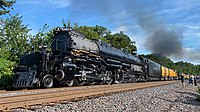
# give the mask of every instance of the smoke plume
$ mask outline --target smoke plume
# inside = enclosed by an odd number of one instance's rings
[[[164,56],[169,56],[173,55],[176,56],[180,56],[182,53],[182,48],[181,39],[180,37],[182,36],[177,33],[178,32],[172,31],[163,30],[159,30],[155,32],[152,33],[154,34],[147,39],[147,40],[149,47],[149,48],[153,53],[160,54]]]
[[[97,0],[93,1],[89,0],[85,0],[83,5],[83,2],[76,2],[79,4],[74,4],[76,11],[75,15],[81,15],[79,11],[88,13],[93,14],[99,14],[103,18],[110,21],[111,24],[116,24],[120,26],[127,26],[129,30],[134,28],[133,23],[136,22],[139,26],[146,34],[146,40],[143,41],[145,41],[146,49],[150,50],[153,53],[158,54],[163,56],[181,58],[185,58],[193,60],[197,60],[200,61],[200,53],[195,50],[185,50],[182,43],[183,35],[179,30],[174,27],[170,27],[166,22],[165,24],[164,18],[160,18],[157,14],[160,10],[155,6],[161,6],[163,5],[162,1],[156,0],[157,1],[133,0],[127,0],[123,2],[122,1],[108,0],[103,1],[101,0]],[[191,53],[192,53],[196,52],[194,57]],[[148,2],[149,4],[148,5],[143,2]]]

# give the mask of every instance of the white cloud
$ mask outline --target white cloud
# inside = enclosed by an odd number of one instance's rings
[[[158,13],[158,15],[162,16],[168,19],[175,19],[173,20],[179,19],[187,21],[192,21],[193,19],[197,19],[199,18],[199,14],[198,13],[194,14],[194,12],[199,12],[200,3],[199,0],[169,0],[164,2],[165,6],[169,6],[165,8],[160,10]]]
[[[199,50],[198,50],[191,48],[184,48],[184,52],[185,50],[183,57],[184,58],[191,61],[195,61],[196,63],[200,63],[200,54]]]
[[[191,29],[192,30],[196,30],[200,29],[200,25],[196,24],[195,25],[193,24],[187,24],[189,25],[185,25],[185,27]],[[199,31],[198,30],[198,32],[199,32]]]
[[[55,5],[55,7],[63,8],[71,5],[71,1],[69,0],[48,0],[51,4]]]
[[[200,25],[199,25],[187,24],[189,25],[184,25],[185,31],[183,32],[184,40],[182,40],[186,43],[188,43],[188,41],[194,42],[193,43],[193,45],[197,45],[200,41],[200,37],[199,39],[200,35],[200,31],[199,33],[200,27]]]
[[[199,64],[200,62],[200,53],[198,49],[196,49],[189,47],[185,47],[187,48],[183,48],[182,52],[183,50],[183,52],[181,56],[179,57],[171,57],[173,61],[177,61],[175,62],[179,61],[183,61],[183,60],[187,62],[190,62],[194,64]]]
[[[176,0],[175,2],[171,2],[171,3],[173,7],[171,11],[173,11],[175,15],[176,14],[180,15],[183,14],[181,15],[187,14],[193,10],[195,9],[199,9],[198,8],[200,5],[200,4],[199,0]]]
[[[128,35],[131,39],[131,40],[136,42],[137,52],[139,54],[150,54],[151,53],[147,48],[148,44],[147,46],[146,40],[147,36],[143,31],[138,29],[137,31],[133,32],[129,32]]]

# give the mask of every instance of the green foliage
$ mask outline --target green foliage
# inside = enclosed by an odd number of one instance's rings
[[[75,24],[73,28],[73,29],[78,31],[82,33],[89,39],[99,39],[103,38],[107,35],[110,35],[111,34],[110,30],[109,30],[106,28],[102,26],[99,26],[97,25],[93,27],[94,26],[78,26],[78,24]]]
[[[3,89],[10,88],[11,86],[11,80],[13,76],[13,72],[12,71],[14,67],[15,64],[19,62],[19,58],[22,54],[30,49],[28,41],[31,36],[31,35],[27,33],[31,30],[27,28],[27,25],[23,25],[22,22],[22,17],[17,14],[16,16],[12,16],[8,18],[4,19],[1,19],[0,30],[0,88]]]
[[[34,48],[34,51],[38,51],[39,50],[39,46],[48,45],[50,45],[51,39],[51,38],[53,35],[53,29],[47,32],[45,31],[50,27],[46,24],[45,24],[42,29],[40,29],[38,33],[34,36],[33,35],[30,39],[30,47]]]
[[[9,13],[9,10],[6,9],[9,8],[15,3],[15,0],[0,0],[0,15],[3,15]]]
[[[0,89],[6,89],[11,87],[12,80],[13,74],[12,69],[13,71],[14,67],[15,63],[4,59],[2,58],[0,58]]]
[[[161,56],[156,54],[150,54],[145,56],[143,56],[154,61],[166,67],[171,68],[175,68],[175,66],[176,66],[172,60],[166,57]]]
[[[200,73],[200,65],[196,65],[189,63],[181,61],[174,64],[178,65],[177,66],[177,70],[184,73],[195,74],[200,75],[199,71]]]
[[[2,54],[5,56],[1,56],[9,60],[18,62],[19,60],[19,56],[23,54],[24,52],[29,51],[30,51],[30,47],[28,41],[28,40],[31,36],[31,35],[27,33],[31,30],[29,29],[28,28],[26,24],[25,26],[22,22],[22,16],[19,16],[17,13],[17,15],[9,17],[4,20],[2,20],[2,23],[0,29],[0,50],[5,52],[7,54]]]
[[[97,26],[93,27],[93,30],[97,33],[100,38],[102,38],[106,36],[111,34],[111,31],[106,28],[105,27],[96,25]]]
[[[123,48],[124,49],[131,53],[133,53],[138,50],[137,49],[135,45],[133,44],[136,42],[132,41],[131,41],[130,37],[129,37],[126,35],[122,33],[111,34],[111,31],[106,28],[103,26],[95,25],[97,26],[80,26],[76,23],[74,23],[73,29],[78,31],[82,33],[87,37],[85,38],[92,39],[99,39],[106,42],[116,48],[121,49]],[[66,27],[72,27],[70,26],[71,24],[69,20],[68,21],[68,26],[67,23],[64,21],[62,21],[63,26]]]
[[[12,71],[14,66],[18,64],[19,60],[19,57],[25,53],[31,52],[33,47],[35,51],[38,51],[39,47],[39,46],[46,45],[50,45],[51,39],[52,36],[53,38],[53,29],[52,29],[48,31],[46,30],[50,27],[46,24],[41,28],[35,36],[34,36],[28,33],[32,29],[28,29],[28,26],[23,24],[22,17],[17,14],[17,15],[4,19],[0,19],[0,88],[2,87],[9,88],[11,85],[11,79],[13,75]],[[124,35],[121,31],[120,33],[112,34],[108,29],[103,26],[80,26],[76,23],[74,23],[73,29],[78,31],[82,33],[89,39],[99,39],[106,42],[119,49],[123,48],[124,49],[131,53],[132,53],[137,50],[136,46],[134,41],[131,41],[130,37],[125,34]],[[153,54],[155,55],[142,55],[162,65],[176,70],[179,72],[187,73],[192,74],[200,74],[200,65],[194,65],[190,63],[183,62],[179,62],[175,63],[170,59],[165,57],[160,56]],[[71,27],[71,23],[69,20],[67,24],[64,20],[62,23],[64,27]],[[0,4],[2,1],[6,1],[4,0],[0,0]]]
[[[162,65],[163,66],[174,69],[175,70],[181,73],[191,74],[196,75],[200,75],[200,65],[196,65],[189,63],[181,61],[179,62],[174,63],[172,60],[166,57],[161,56],[153,54],[148,54],[150,55],[142,55],[142,56],[150,59]]]
[[[110,30],[109,30],[106,28],[105,27],[96,25],[97,26],[92,27],[86,26],[74,27],[75,30],[77,30],[82,33],[89,39],[99,39],[104,41],[110,44],[114,47],[120,49],[122,48],[126,50],[131,53],[132,53],[137,50],[135,45],[133,44],[136,43],[132,41],[129,39],[131,38],[126,35],[122,33],[111,34]]]
[[[134,42],[130,40],[130,38],[126,35],[122,33],[117,33],[113,35],[107,35],[104,37],[108,40],[108,44],[109,43],[114,47],[120,49],[122,48],[126,50],[131,53],[132,53],[137,50],[135,44],[134,46]]]
[[[23,17],[18,14],[5,19],[0,19],[0,65],[0,87],[4,87],[7,88],[11,87],[12,70],[13,70],[14,65],[19,63],[19,57],[25,53],[28,53],[32,51],[32,46],[36,52],[39,48],[39,45],[49,45],[53,34],[53,29],[47,32],[46,31],[47,27],[48,29],[48,25],[45,24],[42,29],[40,29],[38,33],[34,36],[28,33],[32,29],[28,29],[28,26],[23,24],[22,18]]]
[[[75,30],[77,30],[82,33],[87,37],[85,38],[92,39],[99,39],[100,38],[98,34],[95,30],[94,27],[85,26],[81,26],[75,29],[74,27]]]
[[[200,86],[198,86],[197,89],[197,93],[199,93],[199,95],[197,95],[197,100],[200,101]]]

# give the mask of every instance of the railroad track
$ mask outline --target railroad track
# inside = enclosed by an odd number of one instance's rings
[[[40,94],[49,92],[53,93],[51,92],[57,92],[55,91],[61,92],[59,91],[74,90],[85,89],[99,87],[104,87],[107,85],[91,85],[87,86],[80,86],[68,87],[52,88],[39,89],[35,89],[27,90],[27,89],[12,91],[0,90],[0,98],[4,97],[13,96],[23,95],[34,94]]]
[[[0,93],[5,93],[7,91],[5,90],[0,90]]]
[[[120,92],[133,90],[145,88],[152,87],[169,84],[175,83],[178,81],[159,81],[157,82],[137,83],[122,84],[108,85],[101,85],[93,87],[84,87],[83,85],[83,88],[78,87],[74,87],[74,89],[67,89],[61,88],[60,90],[62,91],[43,92],[34,94],[25,94],[14,96],[10,96],[0,97],[0,110],[3,111],[8,111],[14,108],[29,108],[33,105],[46,105],[50,104],[66,102],[71,101],[84,99],[102,96]],[[80,89],[75,89],[75,88],[79,88]],[[60,88],[56,88],[54,89],[58,89]],[[35,90],[30,90],[33,91]]]

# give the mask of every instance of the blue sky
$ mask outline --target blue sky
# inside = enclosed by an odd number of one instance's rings
[[[149,41],[157,31],[161,29],[167,32],[165,33],[175,32],[173,37],[180,44],[177,48],[181,49],[179,54],[177,50],[173,51],[175,52],[165,53],[176,62],[181,60],[191,62],[199,65],[200,61],[200,0],[122,0],[67,0],[16,0],[16,3],[11,11],[11,15],[14,15],[18,13],[23,16],[23,20],[24,24],[28,24],[28,27],[32,29],[30,33],[35,34],[44,24],[48,24],[51,28],[61,26],[61,22],[68,19],[72,22],[76,22],[80,25],[87,25],[89,26],[100,25],[104,26],[109,29],[114,33],[122,31],[130,37],[134,41],[135,41],[138,48],[138,54],[146,54],[154,52],[155,48],[151,48],[151,41]],[[170,45],[173,48],[171,41],[167,41],[164,43],[167,50]],[[168,38],[166,35],[161,38]]]

